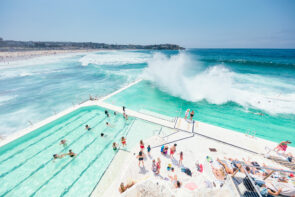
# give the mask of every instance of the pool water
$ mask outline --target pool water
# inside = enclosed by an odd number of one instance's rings
[[[120,138],[128,133],[130,127],[135,120],[131,117],[126,122],[119,113],[116,117],[110,111],[111,117],[107,118],[104,113],[104,109],[96,106],[92,106],[79,109],[32,132],[0,148],[0,196],[89,196],[95,186],[112,160],[116,153],[112,148],[113,141],[120,143]],[[61,159],[53,160],[53,154],[60,154],[67,153],[70,149],[78,155],[75,159],[68,156]],[[61,139],[67,139],[67,146],[59,145]],[[89,132],[84,128],[87,123],[92,128]],[[106,121],[110,122],[113,127],[106,127]],[[100,137],[101,132],[105,133],[105,137]]]

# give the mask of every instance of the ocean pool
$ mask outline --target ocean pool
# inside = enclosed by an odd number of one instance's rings
[[[271,114],[255,109],[247,109],[235,103],[231,102],[221,105],[211,104],[204,100],[197,102],[192,102],[186,101],[178,97],[175,97],[165,92],[160,90],[152,83],[147,81],[143,81],[107,99],[105,102],[119,106],[125,106],[133,110],[141,112],[150,111],[170,117],[183,116],[186,109],[192,109],[196,112],[195,118],[193,119],[200,121],[225,128],[244,133],[250,132],[256,132],[256,136],[259,137],[276,142],[279,142],[287,139],[294,142],[295,138],[293,126],[295,125],[295,118],[294,114]],[[258,113],[263,113],[262,116],[256,114]]]
[[[126,122],[119,113],[116,117],[110,111],[111,117],[107,118],[104,113],[104,109],[95,106],[81,108],[66,115],[4,146],[0,148],[0,196],[89,196],[95,186],[112,160],[116,153],[112,148],[113,141],[119,143],[121,137],[127,135],[131,126],[135,119],[131,117]],[[67,153],[70,148],[78,155],[75,159],[68,156],[61,159],[53,160],[53,154],[58,154]],[[67,139],[67,146],[65,147],[59,144],[61,139]],[[87,123],[92,128],[89,132],[84,128]],[[110,122],[114,128],[105,126],[106,121]],[[105,133],[105,137],[100,136],[101,132]]]

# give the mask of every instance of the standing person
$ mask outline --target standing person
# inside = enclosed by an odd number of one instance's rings
[[[140,164],[141,162],[144,168],[144,160],[143,162],[144,158],[144,153],[142,151],[141,149],[137,157],[139,161],[138,165],[139,165],[140,168]]]
[[[288,141],[283,141],[280,143],[278,145],[274,150],[276,152],[282,151],[285,152],[287,150],[288,144],[291,144],[291,142],[287,140]]]
[[[161,165],[161,161],[159,157],[157,160],[158,160],[156,164],[157,170],[156,169],[156,174],[159,174],[160,172]]]
[[[150,145],[148,145],[147,150],[149,157],[150,155],[151,148]]]
[[[182,165],[183,157],[183,152],[181,150],[180,155],[179,162],[179,166]]]
[[[114,116],[118,115],[117,114],[114,110]]]
[[[121,139],[121,142],[124,147],[126,144],[126,140],[123,136]]]
[[[185,113],[185,115],[184,119],[186,120],[189,114],[190,110],[191,109],[187,109]]]
[[[144,144],[142,140],[140,140],[140,148],[143,152],[144,148]]]
[[[157,168],[156,161],[154,159],[152,162],[152,171],[155,173],[157,173]]]
[[[190,120],[192,120],[194,115],[194,111],[192,110],[190,114]]]
[[[126,107],[124,105],[122,108],[124,113],[125,113],[125,111]]]
[[[177,144],[174,144],[174,145],[170,147],[170,157],[173,158],[175,158],[173,156],[176,151],[176,148]]]

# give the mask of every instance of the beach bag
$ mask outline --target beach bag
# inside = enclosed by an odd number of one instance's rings
[[[188,168],[183,168],[180,170],[189,176],[192,176],[192,173],[190,169]]]

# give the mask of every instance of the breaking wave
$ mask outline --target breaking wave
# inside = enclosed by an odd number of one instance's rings
[[[289,84],[279,79],[255,74],[247,74],[237,73],[231,70],[224,65],[220,64],[206,68],[203,68],[201,64],[194,60],[187,53],[182,53],[169,57],[160,53],[156,53],[148,62],[148,66],[143,73],[143,78],[151,81],[158,86],[161,90],[165,91],[174,96],[176,96],[189,101],[196,102],[204,99],[213,104],[224,104],[231,101],[243,106],[247,108],[250,107],[266,111],[272,114],[280,113],[295,114],[295,85]]]
[[[84,66],[86,66],[90,64],[101,65],[115,65],[134,64],[138,64],[147,62],[147,60],[151,58],[151,55],[146,53],[123,51],[111,51],[109,52],[103,52],[92,54],[88,54],[83,57],[78,61]]]

